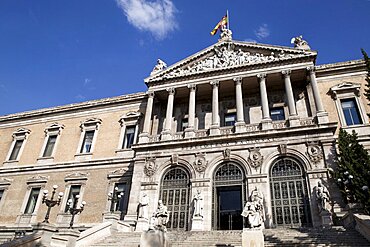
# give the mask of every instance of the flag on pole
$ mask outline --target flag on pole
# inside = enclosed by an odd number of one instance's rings
[[[210,34],[213,35],[215,35],[219,29],[223,28],[227,28],[226,27],[228,23],[228,16],[226,13],[226,15],[222,17],[222,18],[211,32]]]

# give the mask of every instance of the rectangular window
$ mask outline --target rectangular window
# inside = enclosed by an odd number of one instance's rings
[[[355,99],[351,98],[353,99],[345,99],[341,100],[341,104],[345,119],[347,126],[353,125],[362,124],[362,123],[357,105]]]
[[[116,200],[115,202],[111,204],[111,209],[114,209],[114,211],[120,211],[122,212],[126,210],[125,202],[126,184],[124,183],[116,183],[114,189],[114,199]]]
[[[286,120],[285,119],[284,109],[283,107],[280,107],[276,108],[272,108],[270,112],[272,121]]]
[[[27,214],[32,214],[34,212],[39,195],[41,188],[32,188],[30,193],[29,197],[24,213]]]
[[[227,113],[229,114],[225,114],[224,123],[225,121],[225,126],[234,126],[236,121],[236,114],[234,113]]]
[[[17,160],[18,156],[24,140],[16,140],[16,141],[10,156],[9,159],[10,160]]]
[[[91,131],[86,131],[85,134],[82,145],[80,152],[81,153],[90,153],[91,151],[92,144],[95,131],[93,130],[89,130]]]
[[[43,157],[50,157],[52,155],[55,144],[56,143],[57,135],[50,135],[48,138],[47,142],[43,155]]]
[[[70,188],[67,200],[67,203],[71,198],[72,202],[71,206],[73,206],[74,201],[76,196],[79,195],[80,195],[81,185],[72,185]],[[66,203],[65,212],[69,211],[68,210],[67,204]]]
[[[126,129],[125,133],[125,137],[123,147],[123,149],[131,148],[132,144],[134,144],[135,132],[136,126],[127,126]]]

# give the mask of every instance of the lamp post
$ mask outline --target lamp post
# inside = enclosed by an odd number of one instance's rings
[[[74,219],[76,214],[81,213],[84,209],[85,204],[86,206],[86,202],[84,201],[83,200],[79,207],[80,208],[77,208],[78,202],[79,197],[80,199],[80,195],[75,195],[74,198],[74,200],[70,199],[68,200],[67,205],[67,209],[72,215],[72,217],[70,223],[70,227],[68,228],[72,228],[74,223]]]
[[[43,193],[42,203],[45,203],[48,208],[43,223],[49,223],[49,219],[51,208],[55,206],[56,205],[60,205],[61,199],[63,196],[63,192],[59,192],[58,197],[55,201],[54,198],[54,196],[58,187],[57,185],[53,185],[53,189],[50,200],[46,197],[48,197],[48,190],[44,190]]]
[[[110,210],[111,213],[115,211],[116,211],[115,208],[116,203],[120,203],[119,202],[123,196],[124,194],[123,192],[117,193],[119,189],[118,187],[115,187],[113,191],[114,192],[109,192],[108,195],[108,201],[111,201],[111,205]]]

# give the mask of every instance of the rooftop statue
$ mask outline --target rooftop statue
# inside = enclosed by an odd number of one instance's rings
[[[226,28],[222,28],[221,30],[220,39],[219,41],[231,41],[232,39],[232,32],[231,30]]]
[[[153,75],[165,69],[166,67],[167,69],[167,64],[163,61],[161,59],[157,59],[157,63],[154,67],[150,75]]]
[[[295,45],[293,46],[298,49],[305,50],[311,50],[310,46],[309,46],[307,41],[303,40],[303,36],[301,34],[300,36],[294,37],[291,39],[291,43]]]

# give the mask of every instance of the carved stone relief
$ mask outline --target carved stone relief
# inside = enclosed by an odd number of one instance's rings
[[[287,152],[287,144],[281,144],[278,146],[278,150],[280,154],[285,155]]]
[[[171,157],[171,163],[175,165],[178,165],[178,154],[172,154]]]
[[[257,168],[262,165],[263,159],[263,157],[258,148],[254,148],[249,150],[249,155],[248,160],[250,164],[251,165],[255,168]]]
[[[204,172],[207,167],[208,163],[206,160],[205,155],[205,153],[199,153],[197,154],[196,155],[195,161],[194,163],[194,167],[196,171],[200,172]]]
[[[155,158],[147,158],[145,162],[144,168],[144,172],[146,176],[150,177],[154,175],[157,169],[157,165],[155,163]]]
[[[223,151],[223,155],[225,160],[229,160],[230,159],[231,151],[231,150],[227,148]]]
[[[323,159],[323,153],[321,148],[319,144],[320,143],[310,142],[308,143],[307,144],[307,154],[310,160],[311,161],[316,164],[316,163],[320,162],[321,159]]]

